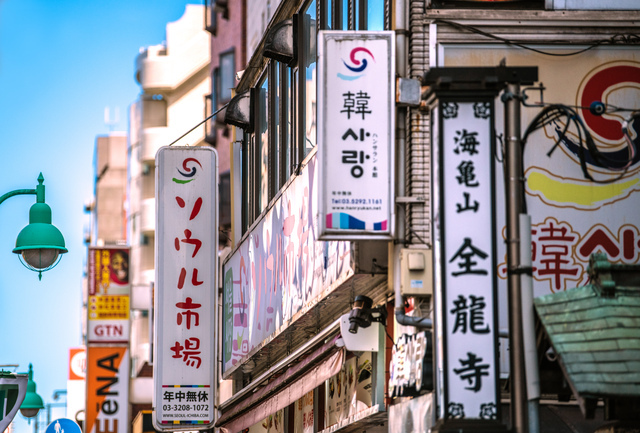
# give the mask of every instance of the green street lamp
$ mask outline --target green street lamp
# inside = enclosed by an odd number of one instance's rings
[[[43,399],[36,392],[36,385],[33,379],[33,371],[32,364],[29,364],[28,379],[26,391],[26,394],[22,403],[20,406],[20,410],[21,414],[27,418],[33,418],[38,414],[39,410],[44,408]]]
[[[25,267],[38,273],[39,279],[43,278],[42,273],[55,267],[61,259],[61,255],[67,252],[64,239],[61,233],[51,222],[51,209],[45,202],[45,188],[43,184],[44,178],[41,172],[38,178],[39,184],[33,189],[22,189],[12,191],[0,196],[0,204],[10,197],[17,195],[31,194],[36,195],[36,202],[29,211],[29,224],[19,234],[13,252],[20,255],[20,260]]]

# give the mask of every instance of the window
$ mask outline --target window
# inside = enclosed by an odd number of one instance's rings
[[[215,117],[213,117],[205,122],[205,140],[209,145],[215,146],[216,142]],[[205,96],[205,119],[209,117],[215,110],[213,108],[215,105],[215,94],[213,93]]]
[[[255,185],[257,193],[256,200],[256,217],[267,207],[270,198],[269,191],[270,158],[269,157],[269,130],[268,126],[269,114],[269,99],[268,94],[269,80],[266,74],[261,80],[257,88],[255,127],[255,135],[254,133],[256,156],[256,170]]]
[[[299,90],[301,95],[302,111],[303,118],[299,122],[303,127],[301,131],[301,140],[300,147],[302,159],[307,156],[316,144],[316,75],[317,71],[316,56],[316,42],[317,38],[316,23],[316,2],[315,0],[308,4],[302,15],[302,41],[301,70],[304,71],[304,77],[300,83],[301,88]]]
[[[142,128],[163,127],[167,126],[167,105],[166,101],[162,95],[143,95],[142,100]]]
[[[212,94],[205,96],[205,118],[207,118],[219,109],[218,103],[219,73],[219,68],[215,68],[212,72],[211,83],[212,81]],[[216,119],[219,116],[214,116],[205,123],[205,141],[212,145],[216,145],[216,126],[220,121]]]
[[[221,227],[230,227],[231,223],[231,207],[230,170],[220,174],[219,189],[219,223]]]
[[[316,48],[317,32],[322,28],[350,30],[360,29],[381,30],[391,28],[385,17],[389,16],[390,0],[308,0],[293,17],[297,29],[295,45],[297,63],[289,66],[274,59],[270,60],[251,90],[253,132],[245,135],[242,140],[239,169],[242,173],[241,225],[243,234],[268,206],[271,201],[299,169],[305,157],[309,155],[317,144],[316,123],[317,52]],[[235,81],[235,54],[231,51],[220,55],[220,68],[217,89],[217,101],[220,105],[229,100]]]
[[[389,7],[389,0],[327,0],[323,2],[324,9],[327,18],[323,19],[323,23],[328,29],[345,30],[382,30],[389,29],[390,25],[385,22],[385,8]]]
[[[205,30],[215,36],[217,29],[217,15],[215,7],[216,0],[205,0],[206,9],[205,14]]]
[[[233,49],[224,53],[220,54],[219,71],[219,79],[218,98],[219,103],[223,104],[229,101],[232,95],[232,91],[235,87],[235,50]]]

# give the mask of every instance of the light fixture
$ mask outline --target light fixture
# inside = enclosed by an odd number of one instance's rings
[[[43,400],[36,392],[36,385],[33,379],[33,371],[32,364],[29,364],[28,378],[26,394],[22,403],[20,406],[20,410],[21,414],[27,418],[33,418],[38,414],[39,410],[44,408]]]
[[[277,60],[291,66],[295,64],[297,51],[295,34],[296,34],[295,24],[297,20],[288,19],[275,24],[268,32],[265,38],[263,53],[265,57]]]
[[[386,326],[387,311],[384,306],[379,306],[372,309],[372,299],[363,295],[359,295],[355,298],[352,311],[349,314],[349,332],[353,334],[357,333],[359,328],[368,328],[372,322],[379,322]]]
[[[19,233],[13,253],[20,254],[20,259],[24,266],[38,273],[40,280],[43,272],[55,267],[64,253],[68,252],[63,236],[59,230],[51,224],[51,209],[45,202],[45,188],[43,184],[44,178],[40,172],[36,189],[26,190],[15,190],[0,196],[0,203],[12,196],[23,194],[35,194],[37,198],[35,203],[29,211],[29,224]]]
[[[234,96],[228,104],[224,117],[224,122],[228,124],[236,126],[250,133],[253,132],[253,107],[255,99],[255,90],[254,88]]]

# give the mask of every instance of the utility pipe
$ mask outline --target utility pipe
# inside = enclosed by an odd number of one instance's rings
[[[539,433],[539,414],[540,384],[537,356],[537,351],[534,320],[533,293],[533,281],[531,273],[532,266],[531,249],[531,216],[523,213],[519,215],[520,227],[520,252],[522,271],[521,277],[522,293],[522,309],[523,339],[525,354],[526,385],[528,401],[529,427],[530,433]]]
[[[505,109],[505,129],[506,151],[505,159],[506,177],[506,208],[508,291],[510,351],[510,383],[511,405],[511,421],[513,433],[528,433],[528,405],[526,397],[526,374],[524,364],[524,353],[522,315],[522,302],[520,278],[521,267],[520,262],[519,216],[523,209],[524,180],[522,170],[522,149],[520,119],[520,85],[515,83],[509,83],[503,97]]]

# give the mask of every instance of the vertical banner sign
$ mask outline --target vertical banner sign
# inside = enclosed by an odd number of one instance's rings
[[[129,355],[127,346],[89,346],[87,353],[87,368],[86,373],[87,389],[86,393],[87,400],[85,416],[85,433],[124,433],[128,431],[129,420],[128,410],[129,404],[128,400],[129,380]]]
[[[157,216],[156,266],[154,308],[155,312],[154,333],[154,427],[159,430],[202,430],[212,428],[214,420],[215,371],[215,320],[217,284],[218,215],[217,152],[209,147],[162,147],[156,155],[156,196]]]
[[[320,239],[388,239],[392,237],[394,210],[394,176],[395,62],[394,32],[385,31],[362,32],[320,31],[318,57],[318,160],[320,168],[319,191],[319,211]]]
[[[129,265],[130,249],[126,247],[89,247],[89,267],[88,320],[87,340],[89,344],[94,343],[127,343],[129,339],[129,333],[130,322],[129,318],[131,285],[129,275]]]
[[[472,102],[440,98],[439,106],[440,121],[439,172],[439,204],[442,251],[440,262],[443,282],[438,323],[442,323],[444,371],[443,395],[441,413],[444,419],[470,419],[499,420],[499,385],[497,351],[496,276],[494,194],[494,169],[493,98]]]
[[[67,386],[67,410],[66,412],[68,417],[75,420],[85,409],[86,405],[86,378],[87,356],[85,347],[69,348],[69,368]]]

